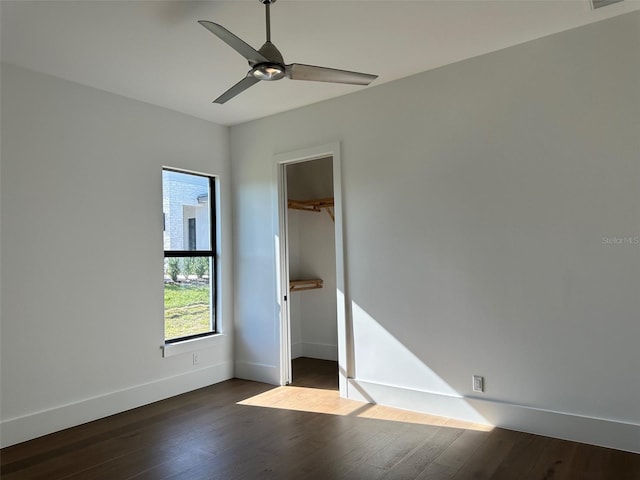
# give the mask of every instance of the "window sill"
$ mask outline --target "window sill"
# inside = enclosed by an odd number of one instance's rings
[[[168,357],[193,352],[199,350],[213,347],[219,344],[226,335],[219,333],[210,336],[187,340],[170,344],[166,344],[161,347],[163,357]]]

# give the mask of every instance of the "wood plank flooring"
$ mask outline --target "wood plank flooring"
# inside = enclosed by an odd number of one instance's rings
[[[296,386],[312,388],[318,388],[337,391],[339,388],[338,369],[338,365],[336,361],[321,360],[303,357],[299,357],[292,361],[292,385]]]
[[[313,361],[303,361],[303,371],[296,378],[307,386],[279,387],[235,379],[0,450],[0,471],[2,480],[57,479],[91,480],[262,479],[392,479],[465,480],[469,479],[544,480],[640,480],[640,455],[501,429],[482,431],[473,425],[441,418],[340,399],[322,369],[333,367],[321,363],[313,373]]]

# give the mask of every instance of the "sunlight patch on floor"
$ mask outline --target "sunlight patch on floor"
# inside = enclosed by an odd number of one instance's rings
[[[492,426],[468,422],[389,407],[341,398],[338,391],[312,388],[289,386],[282,386],[268,391],[237,403],[240,405],[282,409],[345,416],[355,416],[363,418],[456,428],[487,432],[493,430]]]

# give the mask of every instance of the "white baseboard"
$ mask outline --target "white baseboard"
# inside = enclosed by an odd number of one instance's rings
[[[352,399],[478,423],[557,438],[633,452],[640,453],[640,425],[622,421],[583,416],[565,412],[559,412],[476,397],[459,397],[358,380],[350,379],[348,383],[347,396]]]
[[[301,356],[311,358],[335,361],[337,361],[338,357],[338,349],[337,345],[333,345],[317,343],[303,342],[301,344]]]
[[[167,398],[233,378],[233,366],[231,362],[226,362],[186,373],[136,386],[23,416],[5,420],[0,423],[0,447],[5,447],[111,415],[152,403]]]
[[[350,379],[347,391],[348,398],[478,423],[628,451],[640,454],[640,424],[584,416],[563,412],[558,412],[474,397],[458,397],[369,382]],[[0,444],[2,448],[48,434],[220,382],[234,377],[232,363],[224,363],[176,376],[167,378],[24,416],[2,421],[0,425]],[[238,362],[236,366],[236,377],[277,385],[279,381],[279,369],[275,366]]]
[[[291,345],[291,358],[294,359],[301,357],[320,359],[325,360],[337,361],[338,350],[336,345],[332,345],[306,342],[296,342]]]
[[[291,358],[294,359],[298,358],[303,356],[302,351],[302,343],[300,342],[295,342],[297,343],[292,343],[291,348]]]
[[[260,382],[275,385],[280,385],[280,372],[278,366],[269,365],[247,362],[235,362],[235,376],[236,378]]]

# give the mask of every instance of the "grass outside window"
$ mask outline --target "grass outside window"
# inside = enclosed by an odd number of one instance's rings
[[[210,331],[211,314],[210,309],[210,287],[207,285],[177,284],[165,284],[164,289],[165,319],[165,337],[168,339],[184,337]]]

